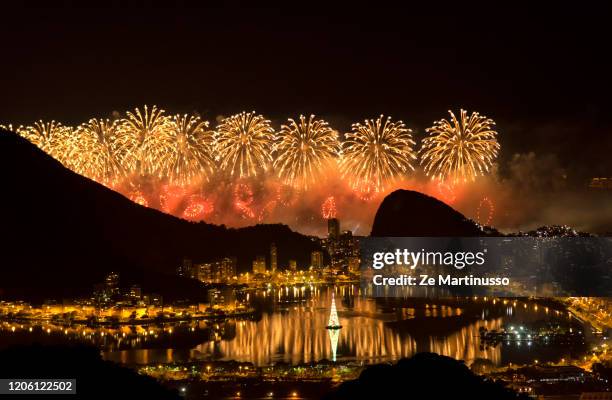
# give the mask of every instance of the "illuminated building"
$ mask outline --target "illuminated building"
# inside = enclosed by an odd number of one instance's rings
[[[156,293],[152,293],[149,298],[150,300],[150,304],[156,306],[163,306],[163,296],[160,296],[162,295]]]
[[[136,299],[140,299],[142,295],[142,290],[140,286],[138,285],[132,285],[129,290],[129,296],[132,298]]]
[[[208,290],[207,294],[208,296],[208,300],[210,307],[221,306],[225,306],[233,304],[236,300],[235,291],[230,287],[226,287],[222,289],[212,289]]]
[[[105,280],[105,284],[108,290],[111,295],[117,295],[119,292],[119,274],[114,272],[110,272],[106,277]]]
[[[271,243],[270,254],[270,266],[271,272],[274,274],[276,272],[278,264],[277,249],[275,243]]]
[[[119,295],[119,274],[114,272],[110,272],[105,278],[104,283],[94,284],[93,298],[94,302],[99,306],[103,306],[107,305]]]
[[[224,257],[220,262],[220,271],[222,271],[220,278],[223,281],[228,281],[232,279],[236,274],[236,269],[237,261],[236,257]]]
[[[253,261],[252,268],[253,274],[265,274],[266,270],[266,263],[265,256],[257,256],[255,260]]]
[[[210,263],[202,263],[197,265],[197,279],[201,281],[202,282],[208,283],[212,282],[213,277],[212,268],[212,264]]]
[[[206,283],[224,283],[232,280],[236,273],[236,257],[226,257],[212,262],[202,263],[197,265],[197,279]]]
[[[612,190],[612,178],[606,177],[596,177],[598,178],[593,178],[588,182],[587,186],[589,189],[604,190]]]
[[[354,271],[354,268],[358,269],[359,259],[358,261],[359,255],[358,242],[353,237],[352,232],[347,230],[343,232],[336,241],[330,243],[329,248],[332,268],[337,271],[343,271],[345,272]]]
[[[311,267],[312,267],[316,270],[321,270],[323,267],[323,253],[320,251],[314,251],[312,252],[311,253]]]
[[[291,272],[296,272],[297,270],[297,261],[295,260],[289,260],[289,268]]]

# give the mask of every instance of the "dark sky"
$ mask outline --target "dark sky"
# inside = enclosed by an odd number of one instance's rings
[[[351,122],[385,113],[409,123],[420,137],[433,120],[445,117],[448,109],[476,110],[498,121],[503,162],[517,152],[552,153],[576,176],[612,175],[612,124],[608,115],[612,101],[610,14],[605,9],[583,8],[579,2],[565,8],[552,3],[546,10],[513,6],[503,9],[474,6],[461,2],[461,8],[438,5],[428,10],[414,8],[409,2],[387,3],[380,1],[338,4],[288,1],[266,7],[242,6],[237,2],[193,9],[186,1],[163,7],[153,2],[140,2],[130,8],[119,8],[120,2],[109,2],[106,8],[73,8],[70,2],[57,2],[57,7],[37,8],[31,1],[18,8],[4,9],[0,37],[3,58],[0,121],[26,124],[43,117],[71,124],[152,102],[171,112],[197,111],[212,121],[218,115],[254,109],[278,122],[303,112],[325,116],[339,131],[348,131]]]

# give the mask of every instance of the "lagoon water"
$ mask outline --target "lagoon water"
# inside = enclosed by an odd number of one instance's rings
[[[568,328],[581,329],[577,321],[561,308],[555,309],[527,300],[471,298],[467,299],[372,299],[361,295],[358,286],[347,285],[336,287],[292,287],[247,292],[248,301],[260,311],[251,318],[209,322],[203,321],[147,326],[123,326],[116,328],[63,327],[46,324],[34,325],[0,322],[0,346],[22,343],[40,342],[44,343],[85,342],[99,346],[105,359],[130,365],[193,361],[228,360],[250,362],[259,367],[278,363],[299,364],[324,360],[351,361],[365,364],[392,361],[424,351],[433,352],[463,360],[469,365],[476,362],[497,366],[512,363],[518,364],[529,363],[536,359],[543,361],[556,361],[579,353],[585,349],[575,344],[546,344],[524,341],[487,345],[481,342],[480,329],[497,330],[513,325],[517,327],[547,324]],[[326,329],[331,307],[331,291],[334,291],[341,329],[335,330]]]

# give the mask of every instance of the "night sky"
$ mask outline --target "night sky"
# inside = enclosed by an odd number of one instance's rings
[[[612,124],[609,117],[611,81],[609,15],[603,9],[568,7],[543,10],[514,7],[502,9],[475,7],[462,3],[460,8],[438,6],[429,10],[377,2],[360,5],[347,2],[343,7],[309,2],[260,7],[241,7],[239,2],[206,8],[192,8],[186,1],[170,8],[147,1],[127,9],[111,1],[108,8],[74,8],[66,1],[53,8],[34,8],[34,3],[4,11],[0,37],[3,57],[0,121],[27,124],[43,117],[74,125],[93,117],[109,117],[113,110],[122,111],[146,104],[157,104],[171,113],[196,111],[212,122],[218,116],[253,109],[271,118],[275,125],[300,113],[314,113],[325,118],[340,132],[348,131],[351,123],[384,113],[406,121],[420,139],[434,120],[447,117],[447,109],[476,110],[498,122],[502,164],[516,153],[552,154],[578,183],[592,176],[612,176]]]

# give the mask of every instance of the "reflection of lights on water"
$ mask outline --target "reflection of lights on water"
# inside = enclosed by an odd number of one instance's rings
[[[433,337],[417,348],[416,340],[408,334],[392,329],[376,316],[380,311],[375,301],[357,296],[349,299],[338,294],[338,306],[345,305],[343,301],[350,301],[351,319],[343,317],[339,319],[344,328],[341,332],[325,330],[329,311],[330,289],[316,286],[313,291],[302,285],[289,288],[275,289],[269,296],[275,299],[277,293],[282,292],[282,309],[290,312],[265,313],[260,320],[241,320],[232,325],[231,336],[227,339],[226,323],[211,324],[204,322],[157,327],[94,328],[81,326],[67,328],[46,324],[34,326],[34,331],[50,334],[76,335],[112,351],[139,350],[144,344],[164,335],[181,332],[196,332],[195,325],[200,329],[212,329],[210,339],[192,349],[192,356],[205,358],[213,354],[237,361],[249,361],[256,365],[269,365],[280,360],[292,364],[317,361],[324,359],[337,360],[339,350],[342,356],[372,362],[390,361],[413,355],[418,351],[430,351],[465,361],[469,365],[477,358],[487,359],[496,365],[501,363],[501,346],[480,348],[479,329],[499,330],[503,328],[503,318],[480,320],[444,337]],[[443,318],[462,314],[462,309],[441,304],[431,303],[422,308],[430,317]],[[534,345],[525,326],[516,323],[510,327],[526,344],[525,348]],[[33,332],[33,327],[0,323],[0,331]],[[358,292],[358,288],[339,287],[336,293],[350,296]],[[533,303],[528,303],[527,313],[544,315],[545,308],[541,305],[537,311]],[[404,308],[400,313],[403,319],[414,318],[414,309]],[[524,301],[516,302],[503,300],[509,305],[501,311],[508,310],[512,314],[512,304],[524,305]],[[563,311],[559,317],[569,316]],[[495,298],[488,298],[489,305]],[[299,303],[290,304],[299,298]],[[481,296],[477,301],[485,301]],[[144,355],[135,353],[138,358]]]

